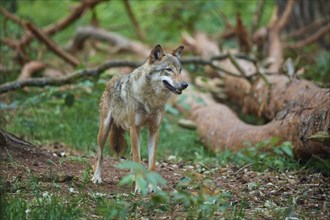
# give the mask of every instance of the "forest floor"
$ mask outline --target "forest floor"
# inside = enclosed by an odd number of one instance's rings
[[[226,219],[234,218],[273,219],[288,217],[292,219],[310,218],[317,219],[330,219],[330,177],[326,177],[318,173],[303,169],[294,171],[281,172],[277,171],[257,172],[248,165],[241,167],[229,164],[222,167],[216,167],[206,166],[201,168],[199,165],[182,162],[174,162],[170,157],[168,161],[158,161],[157,171],[168,183],[162,187],[163,192],[173,192],[181,187],[190,192],[192,196],[199,197],[201,190],[204,195],[217,195],[225,193],[229,196],[224,198],[226,205],[223,212],[218,211],[213,214],[213,218],[222,217]],[[103,183],[96,185],[91,182],[91,166],[94,162],[94,158],[85,156],[81,153],[67,148],[61,144],[39,147],[16,144],[1,149],[0,159],[2,183],[5,193],[9,198],[18,194],[26,198],[33,198],[33,194],[36,188],[32,187],[31,178],[38,186],[38,190],[51,195],[56,195],[69,201],[71,197],[75,197],[80,194],[86,196],[97,195],[112,199],[117,198],[121,195],[121,199],[139,205],[141,201],[149,201],[152,196],[133,195],[131,187],[118,185],[120,179],[129,174],[129,170],[122,170],[115,166],[120,162],[106,155],[103,164]],[[171,219],[175,218],[184,219],[189,218],[189,213],[183,208],[184,202],[171,203],[171,208],[160,209],[148,208],[142,205],[136,209],[134,215],[130,213],[131,217],[155,219]],[[97,201],[92,199],[79,205],[83,212],[82,216],[88,219],[101,217],[97,209]]]

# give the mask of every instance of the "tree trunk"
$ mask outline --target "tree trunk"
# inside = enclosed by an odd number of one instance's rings
[[[238,150],[246,146],[247,142],[253,144],[266,140],[273,137],[278,137],[283,141],[291,141],[293,145],[293,150],[296,157],[302,159],[308,159],[312,154],[324,157],[330,157],[330,143],[325,141],[321,142],[312,140],[311,136],[320,131],[324,131],[328,133],[330,129],[330,90],[316,87],[313,83],[303,80],[298,80],[291,83],[285,76],[274,76],[268,79],[273,85],[270,90],[261,79],[255,83],[249,88],[246,87],[247,83],[243,80],[228,76],[225,81],[227,94],[231,99],[236,101],[242,105],[245,112],[250,112],[264,116],[269,119],[273,119],[269,123],[259,126],[249,125],[240,120],[227,106],[220,104],[207,102],[210,104],[203,106],[199,106],[189,105],[194,109],[192,112],[192,119],[196,122],[198,132],[204,144],[213,151],[219,151],[227,149]],[[193,101],[200,102],[195,93]]]

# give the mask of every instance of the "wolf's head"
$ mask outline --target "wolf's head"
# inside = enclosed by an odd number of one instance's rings
[[[149,77],[155,80],[161,80],[164,87],[170,91],[176,94],[181,94],[184,89],[188,87],[188,83],[183,80],[181,74],[182,67],[180,61],[180,56],[182,52],[184,47],[180,46],[171,53],[167,54],[164,53],[161,46],[157,44],[151,52],[147,62],[150,66],[151,71]]]

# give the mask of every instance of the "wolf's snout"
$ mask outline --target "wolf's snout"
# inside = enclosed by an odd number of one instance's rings
[[[185,82],[182,82],[181,85],[182,90],[186,89],[187,88],[189,84]]]

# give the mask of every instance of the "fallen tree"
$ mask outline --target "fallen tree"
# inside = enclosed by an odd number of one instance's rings
[[[186,101],[178,100],[177,104],[180,110],[190,117],[196,124],[198,133],[203,143],[211,150],[217,152],[227,149],[236,151],[247,146],[248,143],[253,145],[257,143],[277,136],[282,141],[291,141],[293,145],[293,150],[296,157],[300,159],[307,159],[313,155],[324,157],[330,157],[330,146],[329,139],[313,139],[312,136],[322,131],[328,132],[330,127],[330,90],[318,88],[310,82],[303,80],[298,80],[294,82],[290,82],[285,76],[274,76],[268,79],[273,85],[270,91],[262,80],[258,80],[255,84],[248,88],[243,88],[248,84],[243,80],[227,76],[225,82],[228,97],[242,104],[247,112],[259,113],[273,119],[268,123],[260,126],[250,125],[242,121],[230,108],[223,104],[216,103],[209,97],[196,92],[186,93],[187,97]],[[259,93],[264,94],[260,96],[254,96]]]
[[[300,159],[307,159],[313,155],[325,157],[330,157],[330,144],[328,138],[318,139],[310,138],[321,132],[326,132],[329,137],[330,125],[330,89],[325,89],[317,87],[316,85],[309,81],[297,79],[292,79],[284,75],[270,75],[256,76],[256,79],[251,80],[251,75],[258,71],[258,67],[253,65],[247,65],[246,60],[236,59],[236,64],[231,63],[226,60],[216,63],[231,72],[237,72],[235,77],[231,74],[225,74],[215,67],[210,75],[217,75],[222,78],[224,85],[223,90],[230,101],[238,103],[242,108],[244,113],[252,113],[256,115],[261,116],[270,121],[267,124],[259,126],[249,125],[239,119],[235,113],[225,105],[217,103],[211,100],[209,96],[199,95],[197,92],[187,93],[187,97],[184,102],[178,100],[177,103],[180,110],[189,116],[196,123],[198,132],[204,144],[210,149],[214,151],[220,151],[225,149],[238,150],[246,146],[246,143],[255,144],[273,137],[277,137],[284,141],[291,141],[293,145],[293,150],[296,157]],[[201,55],[205,57],[211,55],[216,56],[222,53],[214,48],[208,50],[215,42],[204,40],[194,44],[194,51],[204,51]],[[244,72],[243,75],[238,72]]]

